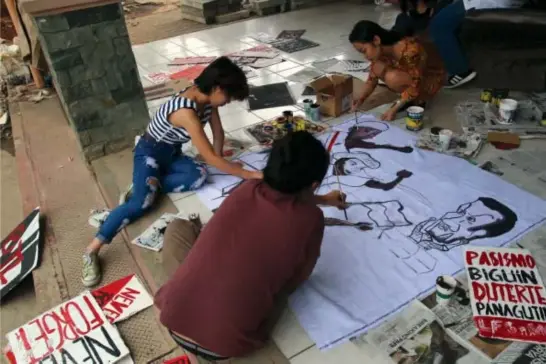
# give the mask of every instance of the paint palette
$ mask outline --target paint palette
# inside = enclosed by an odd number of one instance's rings
[[[281,116],[265,122],[253,125],[244,130],[261,145],[267,147],[271,146],[274,141],[283,137],[290,131],[306,131],[315,134],[323,132],[326,128],[325,126],[312,122],[300,116],[294,116],[290,126],[285,117]]]

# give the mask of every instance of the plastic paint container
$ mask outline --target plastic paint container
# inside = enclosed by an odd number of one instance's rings
[[[501,123],[506,124],[512,124],[518,106],[518,102],[516,100],[510,99],[501,99],[499,105],[499,114]]]
[[[304,99],[303,102],[304,111],[307,118],[310,118],[310,109],[313,102],[311,99]]]
[[[451,300],[455,292],[457,286],[457,282],[455,278],[451,276],[444,275],[437,277],[436,284],[436,300],[438,305],[444,305],[448,304]]]
[[[314,122],[318,122],[320,119],[320,105],[319,105],[315,103],[310,106],[309,113],[309,118]]]

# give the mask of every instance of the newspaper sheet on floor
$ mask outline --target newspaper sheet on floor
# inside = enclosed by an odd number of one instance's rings
[[[136,245],[147,249],[152,250],[157,252],[161,250],[163,246],[163,240],[165,231],[169,223],[177,218],[181,218],[181,216],[174,214],[169,213],[165,213],[159,218],[151,225],[141,234],[131,242]]]
[[[88,362],[105,363],[115,363],[129,356],[129,351],[122,339],[116,327],[110,324],[90,292],[86,292],[42,314],[20,327],[10,332],[6,336],[17,363],[35,364],[40,363],[83,363]]]
[[[331,165],[317,193],[324,194],[341,187],[349,204],[346,212],[333,208],[324,207],[323,212],[330,226],[326,226],[320,257],[311,276],[290,298],[290,305],[302,326],[320,349],[326,349],[367,331],[405,307],[417,297],[423,297],[434,289],[436,277],[440,275],[456,275],[464,270],[462,247],[469,244],[500,247],[507,246],[546,220],[546,202],[459,158],[415,148],[416,136],[388,123],[381,122],[368,115],[362,115],[356,124],[354,117],[318,137],[330,152]],[[210,182],[196,193],[208,207],[214,210],[241,181],[239,178],[219,174],[211,169]],[[247,168],[261,170],[267,161],[267,154],[249,153],[241,157]]]
[[[517,342],[515,342],[495,360],[494,364],[546,364],[546,345],[533,344]]]
[[[388,355],[395,364],[404,364],[408,363],[417,364],[439,363],[462,364],[475,364],[480,363],[478,356],[457,342],[450,334],[446,332],[436,318],[433,312],[429,310],[419,301],[413,301],[407,308],[378,327],[371,330],[365,335],[352,341],[358,346],[365,341],[375,346]]]
[[[438,305],[436,301],[436,293],[434,292],[421,301],[422,303],[432,311],[447,333],[458,342],[465,347],[481,355],[485,362],[495,361],[512,343],[511,341],[499,340],[491,340],[479,337],[478,332],[473,320],[472,309],[467,299],[464,305],[455,299],[444,305]],[[460,285],[465,283],[459,280]],[[466,284],[462,289],[466,289]]]

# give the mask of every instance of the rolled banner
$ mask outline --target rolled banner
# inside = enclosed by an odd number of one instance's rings
[[[442,275],[437,278],[436,283],[436,298],[437,304],[444,305],[449,303],[453,296],[457,285],[456,279],[452,276]]]

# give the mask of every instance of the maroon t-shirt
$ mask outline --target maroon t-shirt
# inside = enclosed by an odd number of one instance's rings
[[[265,320],[272,311],[276,299],[281,291],[292,290],[309,277],[319,256],[324,227],[324,219],[321,209],[309,202],[305,203],[290,195],[283,194],[274,190],[261,181],[247,181],[235,190],[223,203],[201,233],[187,257],[171,278],[157,293],[154,301],[161,311],[160,320],[168,328],[196,342],[205,348],[223,356],[234,357],[244,355],[263,345],[269,334],[266,329]]]

